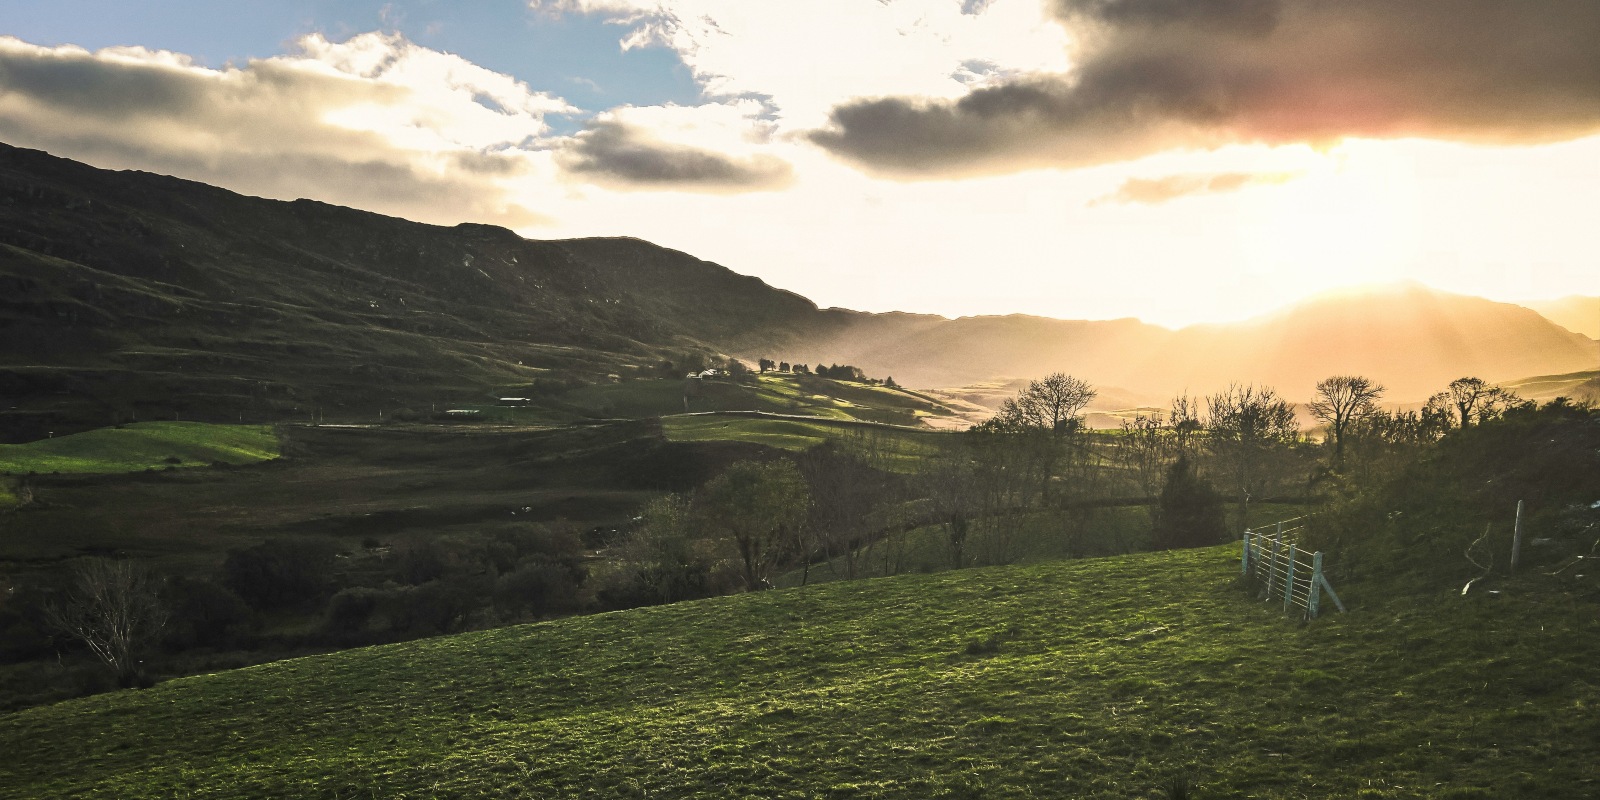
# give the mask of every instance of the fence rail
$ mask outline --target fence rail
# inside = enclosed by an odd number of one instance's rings
[[[1270,601],[1282,599],[1285,613],[1302,608],[1307,618],[1319,616],[1323,594],[1330,598],[1341,613],[1346,609],[1323,572],[1323,553],[1300,548],[1299,541],[1306,516],[1275,522],[1270,531],[1245,530],[1241,558],[1241,577],[1260,586],[1265,598]]]

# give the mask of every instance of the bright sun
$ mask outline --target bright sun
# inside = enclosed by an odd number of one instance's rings
[[[1396,280],[1416,255],[1416,180],[1407,160],[1376,143],[1349,142],[1322,154],[1310,154],[1300,177],[1270,191],[1257,193],[1240,232],[1248,268],[1290,296],[1304,296],[1339,286]]]

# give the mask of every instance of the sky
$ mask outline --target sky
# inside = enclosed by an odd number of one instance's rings
[[[1600,180],[1600,4],[1589,0],[1340,0],[482,0],[476,2],[0,0],[0,140],[101,166],[166,173],[280,200],[307,197],[446,226],[466,221],[505,225],[530,238],[631,235],[690,253],[831,306],[962,315],[1021,313],[1088,320],[1133,317],[1168,326],[1247,319],[1327,289],[1406,280],[1512,302],[1600,292],[1600,248],[1593,234]]]

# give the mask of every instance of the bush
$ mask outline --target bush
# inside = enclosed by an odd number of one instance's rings
[[[351,587],[340,590],[329,601],[324,626],[325,631],[336,634],[358,633],[366,630],[372,618],[389,595],[381,590],[363,587]]]
[[[330,543],[314,540],[271,539],[257,546],[241,550],[230,551],[223,565],[223,584],[253,608],[262,611],[313,608],[321,604],[331,587],[334,548]]]
[[[169,581],[165,589],[166,599],[172,614],[168,623],[165,645],[169,651],[180,651],[197,647],[232,648],[241,646],[256,625],[256,617],[249,606],[239,595],[212,580],[186,577],[175,577]]]
[[[1225,522],[1222,499],[1209,482],[1198,476],[1193,466],[1186,456],[1181,456],[1168,471],[1155,516],[1152,539],[1153,548],[1160,550],[1214,545],[1227,540],[1228,536]]]

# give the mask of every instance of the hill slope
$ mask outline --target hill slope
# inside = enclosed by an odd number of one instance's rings
[[[1358,610],[1299,627],[1233,587],[1234,554],[1226,548],[835,584],[609,614],[293,660],[0,716],[0,794],[7,796],[594,797],[1161,797],[1177,777],[1192,780],[1198,797],[1587,797],[1597,788],[1590,744],[1600,738],[1600,720],[1586,711],[1600,701],[1600,638],[1592,602],[1524,595],[1352,600]]]
[[[1574,295],[1555,300],[1523,303],[1528,307],[1569,330],[1596,339],[1600,339],[1600,296],[1578,296]]]
[[[681,374],[662,365],[712,351],[809,363],[848,363],[908,386],[945,387],[1062,371],[1130,393],[1139,405],[1161,402],[1178,391],[1210,392],[1234,382],[1272,383],[1291,399],[1308,397],[1316,380],[1338,372],[1360,372],[1388,385],[1393,401],[1421,400],[1454,378],[1470,374],[1495,381],[1592,369],[1600,360],[1600,343],[1557,326],[1525,308],[1407,286],[1308,302],[1285,312],[1242,323],[1169,330],[1132,320],[1076,321],[1017,316],[961,318],[819,309],[807,299],[691,256],[630,238],[533,242],[491,225],[430,226],[310,201],[273,202],[164,176],[100,170],[38,152],[0,145],[0,396],[0,442],[143,419],[274,420],[321,414],[375,420],[380,411],[489,400],[501,392],[541,401],[575,385],[631,376]]]
[[[496,391],[537,392],[540,379],[594,379],[711,346],[726,333],[817,310],[809,301],[689,256],[633,240],[534,243],[503,229],[477,225],[440,228],[308,201],[282,202],[243,197],[214,187],[155,175],[104,171],[41,153],[0,146],[0,390],[12,402],[5,427],[42,436],[49,419],[57,430],[156,417],[272,419],[316,409],[374,417],[379,409],[492,397]]]

